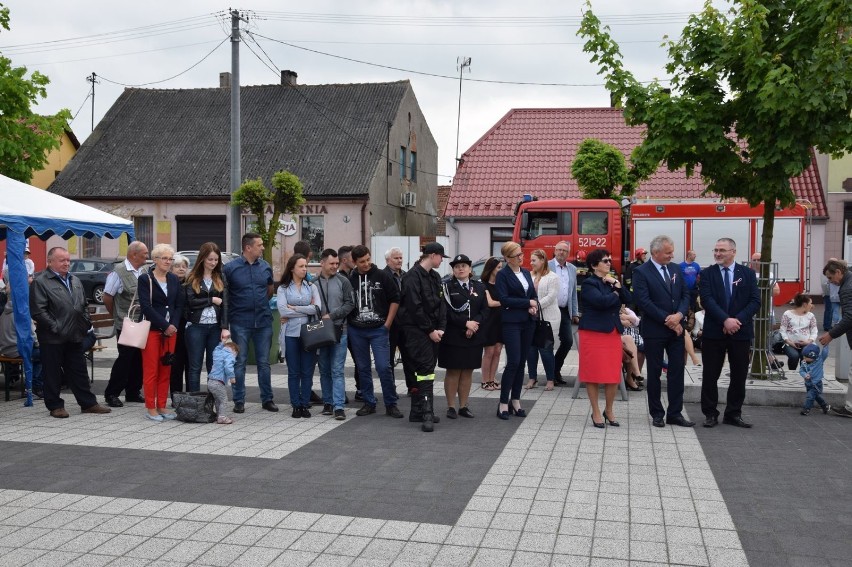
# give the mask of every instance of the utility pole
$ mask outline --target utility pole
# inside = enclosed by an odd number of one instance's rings
[[[86,77],[86,80],[92,84],[91,99],[91,130],[94,131],[95,109],[95,84],[99,84],[99,82],[96,77],[97,77],[95,72],[92,72],[91,76]]]
[[[455,157],[458,168],[459,156],[459,145],[460,123],[461,102],[462,86],[462,76],[466,67],[470,73],[471,57],[461,57],[457,59],[457,67],[459,70],[459,99],[458,104],[457,127],[457,141]]]
[[[231,34],[232,75],[231,82],[231,134],[230,147],[231,151],[230,188],[231,197],[240,186],[241,171],[240,83],[239,66],[240,20],[247,22],[247,18],[241,15],[238,10],[230,10],[232,27]],[[241,241],[242,229],[241,224],[242,212],[240,206],[230,206],[231,226],[230,251],[237,253],[242,253]]]

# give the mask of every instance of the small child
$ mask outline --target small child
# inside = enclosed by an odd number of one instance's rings
[[[231,424],[235,421],[224,414],[227,401],[227,394],[226,379],[232,386],[236,383],[234,367],[236,358],[239,353],[239,347],[235,342],[227,341],[216,346],[213,352],[213,360],[212,367],[208,375],[207,389],[214,397],[218,419],[217,424]]]
[[[799,370],[800,375],[804,378],[807,395],[800,415],[808,415],[815,401],[820,405],[824,414],[828,413],[830,407],[822,396],[823,388],[824,361],[828,358],[829,350],[828,345],[820,351],[818,346],[814,344],[808,344],[802,351],[802,358]]]

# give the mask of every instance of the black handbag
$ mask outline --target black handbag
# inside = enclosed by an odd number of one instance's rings
[[[548,349],[553,347],[555,343],[553,331],[550,322],[546,321],[543,317],[542,311],[540,303],[536,301],[537,306],[538,318],[536,321],[535,326],[533,340],[533,345],[538,348]]]
[[[177,420],[190,423],[211,423],[217,420],[217,415],[215,409],[215,397],[210,393],[202,392],[174,392],[172,396]]]
[[[317,349],[335,345],[338,341],[337,332],[334,324],[331,319],[321,319],[319,307],[315,306],[316,312],[316,316],[309,316],[309,321],[301,325],[300,334],[300,338],[302,346],[305,351],[313,351]]]

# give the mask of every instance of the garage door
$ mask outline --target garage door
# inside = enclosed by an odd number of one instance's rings
[[[226,216],[222,215],[214,216],[176,216],[177,232],[177,250],[198,250],[203,243],[211,241],[216,243],[223,251],[227,250],[226,229]]]

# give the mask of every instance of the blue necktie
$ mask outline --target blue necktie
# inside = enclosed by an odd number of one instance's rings
[[[662,265],[661,268],[663,277],[670,291],[671,291],[672,287],[672,283],[666,265]]]
[[[724,282],[726,302],[726,310],[730,305],[732,295],[731,290],[731,277],[730,270],[727,266],[723,268],[724,276]]]

